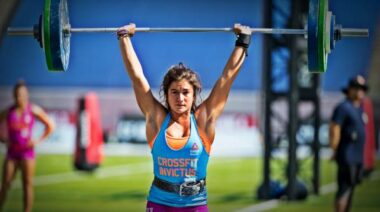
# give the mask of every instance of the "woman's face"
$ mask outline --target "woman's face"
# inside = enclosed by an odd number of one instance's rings
[[[190,112],[194,101],[194,93],[193,86],[185,79],[183,79],[179,81],[174,81],[169,85],[167,100],[171,111],[175,113],[180,114]]]
[[[25,107],[28,103],[29,99],[29,96],[27,88],[24,86],[22,86],[18,88],[16,92],[15,100],[17,105],[21,107]]]

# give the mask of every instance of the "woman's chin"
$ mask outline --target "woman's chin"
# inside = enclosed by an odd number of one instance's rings
[[[174,110],[172,111],[178,114],[181,114],[188,113],[190,110],[186,108],[175,108],[177,109]]]

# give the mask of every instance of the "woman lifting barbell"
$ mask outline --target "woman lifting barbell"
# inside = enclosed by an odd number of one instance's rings
[[[252,33],[249,27],[238,24],[234,24],[234,31],[237,36],[235,47],[220,77],[215,84],[209,96],[197,106],[196,102],[201,90],[201,85],[197,73],[180,63],[171,67],[164,77],[160,92],[163,96],[165,103],[161,104],[153,95],[138,58],[134,50],[131,40],[136,28],[135,24],[129,24],[118,29],[117,34],[125,66],[130,77],[138,104],[146,119],[146,136],[151,149],[154,166],[154,179],[148,196],[147,211],[208,211],[207,202],[206,179],[206,172],[211,146],[215,136],[216,119],[221,115],[226,103],[231,86],[239,71],[244,61]]]

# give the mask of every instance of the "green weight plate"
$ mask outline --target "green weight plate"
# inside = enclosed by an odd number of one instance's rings
[[[70,33],[65,34],[63,30],[66,26],[69,26],[69,22],[67,4],[66,0],[45,0],[44,19],[44,44],[46,44],[44,47],[48,69],[52,71],[63,71],[67,70],[69,60],[70,46]]]
[[[318,22],[317,34],[318,58],[318,67],[317,72],[325,72],[327,67],[327,59],[328,53],[326,47],[326,19],[328,7],[328,0],[321,0],[319,1]]]
[[[307,38],[308,46],[308,66],[309,72],[317,72],[318,70],[318,49],[317,45],[318,41],[317,39],[318,19],[319,4],[319,0],[309,0],[308,22],[307,26],[308,30],[308,40]]]
[[[327,53],[330,53],[331,51],[330,40],[334,38],[330,36],[331,34],[330,32],[331,28],[331,24],[332,12],[328,11],[327,13],[325,25],[326,31],[325,30],[326,34],[325,32],[326,39],[325,46]]]
[[[44,6],[43,19],[43,32],[42,34],[43,46],[45,53],[46,63],[49,70],[52,70],[53,68],[52,55],[50,45],[51,41],[50,40],[50,13],[51,1],[49,0],[45,0]]]

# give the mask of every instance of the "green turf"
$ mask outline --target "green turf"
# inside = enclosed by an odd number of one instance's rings
[[[52,184],[35,186],[35,200],[34,211],[145,211],[146,197],[153,177],[151,159],[147,157],[107,157],[101,167],[93,174],[85,174],[72,171],[72,156],[60,155],[39,155],[37,159],[37,165],[35,181],[41,176],[63,174],[61,178],[68,181]],[[209,211],[234,211],[258,203],[255,196],[257,186],[262,182],[262,160],[250,158],[235,159],[225,158],[215,158],[211,157],[208,171]],[[312,211],[331,211],[333,194],[319,197],[309,197],[305,203],[283,203],[278,210],[291,211],[305,211],[305,209]],[[380,204],[372,199],[364,198],[368,191],[371,196],[380,196],[379,191],[373,188],[379,188],[379,181],[363,183],[362,188],[358,189],[358,193],[363,192],[363,198],[357,197],[354,204],[366,211],[378,208]],[[4,211],[22,211],[22,190],[15,181],[14,188],[10,190]],[[323,160],[321,168],[321,177],[322,185],[331,182],[335,179],[335,164]],[[309,161],[303,161],[300,169],[305,179],[310,174],[307,167],[313,164]],[[277,165],[273,166],[273,171],[275,176],[282,172],[284,162],[277,162]],[[112,167],[122,167],[113,169],[114,176],[104,176],[104,170],[111,170]],[[122,172],[127,169],[133,169],[129,172]],[[18,175],[16,181],[20,181]]]
[[[352,207],[352,211],[369,212],[376,212],[380,211],[380,179],[375,179],[377,180],[365,181],[357,188],[354,194],[353,204]],[[319,197],[313,196],[309,197],[305,202],[282,202],[279,207],[278,207],[270,211],[274,212],[299,212],[303,211],[312,212],[333,211],[333,205],[335,192],[330,194],[318,196]]]
[[[352,211],[363,211],[367,212],[376,211],[380,211],[380,177],[366,179],[359,185],[355,191],[352,206]],[[281,202],[280,206],[270,211],[277,212],[285,212],[289,211],[293,212],[304,211],[310,212],[333,211],[333,205],[335,196],[335,192],[324,195],[316,196],[310,196],[306,201],[298,202]],[[335,172],[327,173],[321,176],[325,178],[327,174],[335,177]],[[380,170],[380,161],[378,161],[376,165],[376,170]]]

